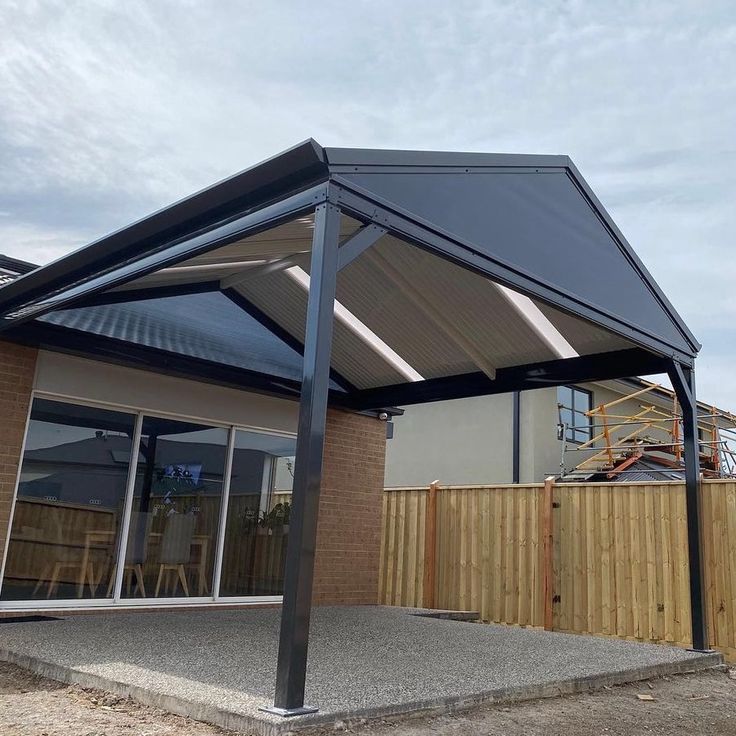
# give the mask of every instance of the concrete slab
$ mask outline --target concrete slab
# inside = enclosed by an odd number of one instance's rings
[[[270,736],[339,719],[377,716],[422,710],[451,710],[482,702],[543,697],[718,665],[721,656],[697,654],[678,648],[409,615],[405,610],[380,607],[316,608],[313,616],[306,703],[319,706],[319,713],[287,720],[257,711],[259,706],[270,704],[275,676],[279,613],[277,609],[190,611],[88,615],[41,622],[7,623],[0,625],[0,656],[55,679],[103,689],[223,727]]]

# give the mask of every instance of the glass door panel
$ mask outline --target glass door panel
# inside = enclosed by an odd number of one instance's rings
[[[212,581],[227,449],[228,430],[193,423],[145,416],[143,422],[142,432],[122,578],[121,597],[129,598],[199,597],[212,595]]]
[[[245,431],[236,430],[225,534],[219,596],[241,596],[280,595],[283,591],[283,576],[288,533],[295,439]]]
[[[131,445],[136,419],[136,415],[45,399],[34,399],[28,428],[1,594],[2,601],[19,600],[109,598],[112,594],[111,575],[115,564],[130,461]]]

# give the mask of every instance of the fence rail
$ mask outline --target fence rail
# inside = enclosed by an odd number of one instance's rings
[[[691,638],[685,492],[683,483],[553,484],[543,484],[457,487],[434,484],[429,488],[387,488],[383,500],[384,526],[382,539],[379,599],[383,604],[479,611],[481,620],[690,646]],[[705,576],[709,643],[736,660],[736,544],[729,540],[736,540],[736,480],[703,480],[702,484]]]

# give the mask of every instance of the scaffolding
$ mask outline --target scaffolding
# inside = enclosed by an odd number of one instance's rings
[[[675,393],[659,384],[642,381],[643,388],[584,412],[558,403],[558,435],[562,442],[560,477],[567,480],[586,479],[612,480],[616,479],[625,480],[642,472],[637,466],[646,461],[646,474],[662,474],[662,480],[684,475],[682,416]],[[713,406],[698,404],[698,436],[701,471],[706,478],[736,478],[736,416]],[[576,414],[586,417],[585,429],[590,431],[591,438],[581,443],[570,440],[570,429],[575,436],[581,427],[575,420]],[[624,405],[629,405],[631,401],[636,401],[636,411],[625,413]],[[661,400],[657,403],[643,403],[655,393]],[[670,401],[670,409],[663,408],[661,398]],[[572,426],[563,419],[572,416]]]

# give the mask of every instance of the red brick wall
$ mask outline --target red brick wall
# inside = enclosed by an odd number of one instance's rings
[[[22,443],[24,435],[28,408],[34,379],[37,350],[0,341],[0,530],[0,558],[4,549]]]
[[[331,409],[328,414],[324,462],[319,515],[313,598],[314,604],[377,604],[386,436],[386,423],[375,418]]]

